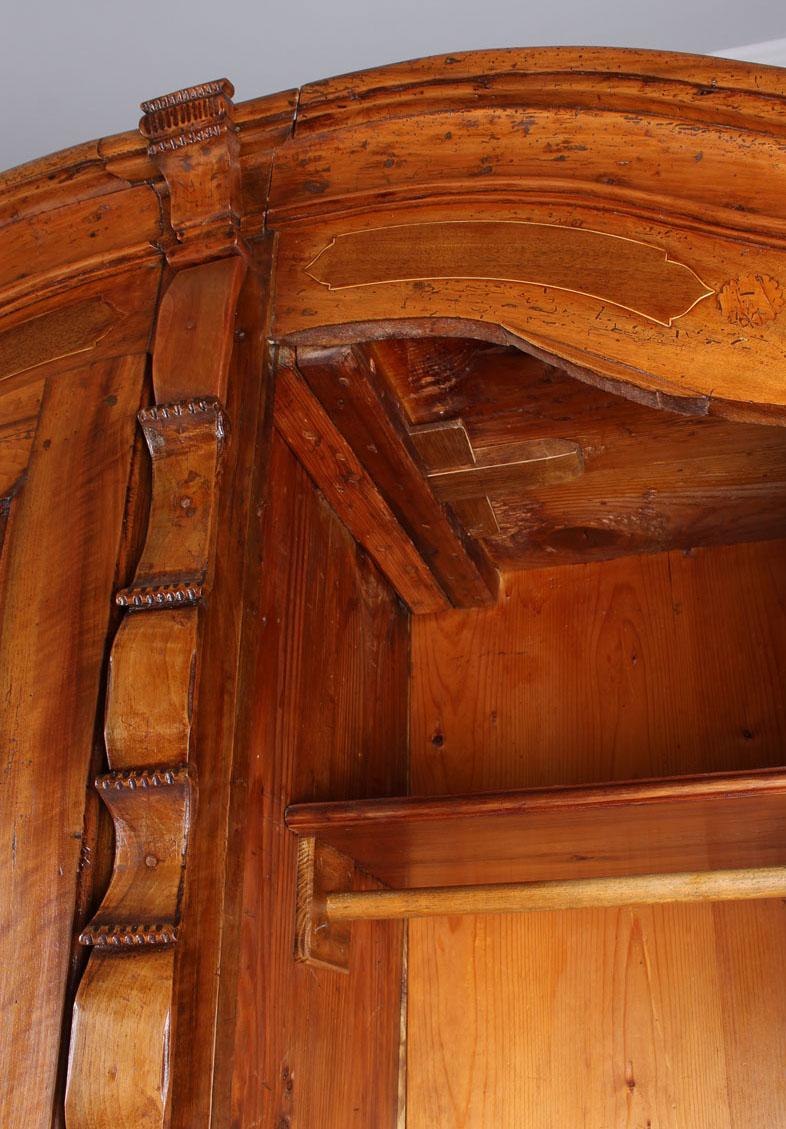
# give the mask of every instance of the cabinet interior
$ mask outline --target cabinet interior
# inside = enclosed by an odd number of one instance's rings
[[[389,674],[399,677],[398,702],[379,703],[381,724],[356,735],[355,757],[370,767],[347,787],[333,782],[292,789],[287,818],[289,830],[331,845],[356,862],[356,884],[413,888],[783,865],[786,860],[786,706],[782,690],[786,656],[786,434],[777,427],[674,413],[598,389],[516,350],[456,341],[390,341],[373,349],[409,426],[459,417],[475,449],[505,449],[541,437],[576,441],[582,449],[583,473],[568,480],[504,488],[492,496],[500,532],[479,540],[503,575],[499,598],[492,606],[453,609],[392,619],[407,636],[408,658],[388,654]],[[770,1124],[786,1096],[778,1065],[786,1048],[786,1003],[768,988],[786,958],[781,899],[445,917],[409,921],[398,1098],[410,1128],[573,1124],[694,1124],[698,1102],[720,1124]],[[380,779],[380,758],[391,743],[389,709],[408,732],[408,756],[397,746],[398,779]],[[351,959],[365,959],[364,937],[383,935],[397,945],[401,922],[354,922]],[[392,1064],[396,1047],[375,1035],[378,1052]]]

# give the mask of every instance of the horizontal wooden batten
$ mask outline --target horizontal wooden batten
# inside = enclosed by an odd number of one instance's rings
[[[309,835],[342,852],[387,885],[404,888],[469,884],[550,881],[693,871],[786,866],[786,769],[720,774],[576,787],[539,789],[436,798],[423,797],[293,805],[287,811],[287,826],[298,835]]]

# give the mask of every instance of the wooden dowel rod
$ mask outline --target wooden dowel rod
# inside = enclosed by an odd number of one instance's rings
[[[516,913],[529,911],[611,907],[638,904],[762,899],[786,897],[786,866],[719,871],[659,874],[523,883],[330,893],[325,895],[325,915],[329,921],[418,918],[443,915]]]

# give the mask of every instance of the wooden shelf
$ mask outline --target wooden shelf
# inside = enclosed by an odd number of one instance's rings
[[[379,880],[395,888],[520,882],[786,865],[786,768],[753,772],[707,775],[574,787],[564,787],[441,797],[417,797],[292,805],[287,812],[287,826],[299,836],[312,836],[346,854]]]

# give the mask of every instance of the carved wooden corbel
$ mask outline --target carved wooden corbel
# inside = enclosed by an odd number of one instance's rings
[[[113,819],[116,838],[114,867],[110,886],[97,913],[80,935],[81,943],[103,948],[174,943],[177,939],[192,796],[192,784],[187,766],[168,767],[115,771],[101,776],[94,782]]]
[[[153,462],[155,480],[146,542],[132,586],[119,592],[116,598],[118,605],[132,609],[173,607],[197,603],[204,592],[213,524],[214,503],[222,448],[226,432],[226,421],[220,403],[213,397],[154,407],[140,412],[139,419]]]
[[[141,104],[144,115],[140,122],[140,131],[149,141],[148,153],[163,175],[169,191],[170,205],[170,223],[179,242],[167,251],[170,262],[183,265],[230,253],[239,246],[240,182],[237,129],[234,121],[233,86],[226,78],[168,93]]]

